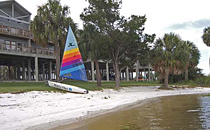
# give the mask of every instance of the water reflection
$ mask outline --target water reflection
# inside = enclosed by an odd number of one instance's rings
[[[201,97],[200,98],[200,107],[201,105],[200,112],[200,119],[202,123],[202,127],[205,129],[210,129],[210,96],[203,96]]]
[[[201,96],[197,95],[186,95],[184,96],[178,96],[166,97],[155,99],[143,105],[138,106],[138,105],[133,106],[128,109],[123,110],[89,119],[76,123],[69,125],[64,126],[53,129],[54,130],[205,130],[210,129],[210,97]]]

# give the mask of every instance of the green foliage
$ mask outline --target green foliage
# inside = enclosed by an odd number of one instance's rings
[[[198,79],[196,80],[198,81],[196,81],[199,86],[208,86],[209,88],[210,84],[210,76],[204,76],[206,77],[202,77]]]
[[[204,43],[208,46],[210,46],[210,27],[206,27],[203,31],[202,39]]]
[[[94,59],[103,60],[101,59],[105,60],[108,59],[108,53],[105,51],[103,50],[105,49],[104,45],[105,45],[107,40],[107,36],[105,35],[103,35],[99,32],[97,30],[94,25],[89,24],[85,24],[83,30],[80,30],[79,37],[79,42],[83,43],[79,45],[81,49],[82,55],[84,55],[84,59],[89,59],[96,60]]]
[[[143,33],[144,29],[144,25],[146,21],[146,16],[142,16],[132,15],[127,19],[120,15],[120,10],[122,2],[121,0],[88,0],[89,4],[88,8],[85,8],[83,13],[80,15],[81,19],[85,22],[85,27],[94,26],[95,31],[91,31],[93,32],[100,33],[100,35],[95,34],[95,38],[91,38],[96,40],[99,36],[100,40],[96,43],[101,47],[104,47],[102,52],[106,52],[104,53],[109,55],[108,56],[107,60],[112,60],[113,66],[115,72],[115,76],[116,86],[119,87],[120,85],[120,80],[119,75],[121,70],[128,66],[132,66],[138,59],[140,55],[144,53],[144,50],[148,49],[147,43],[154,40],[155,35],[144,35]]]
[[[90,59],[95,62],[96,68],[96,76],[98,87],[101,87],[101,75],[99,66],[99,62],[97,61],[104,59],[102,60],[107,60],[108,58],[108,54],[104,49],[106,41],[106,35],[103,35],[100,33],[98,31],[92,24],[88,24],[88,23],[84,25],[84,29],[82,30],[80,30],[80,41],[84,43],[79,45],[82,52],[83,58],[86,60]]]
[[[152,60],[152,65],[155,70],[155,71],[159,72],[162,77],[165,75],[166,71],[166,70],[170,73],[177,74],[181,74],[181,70],[183,69],[183,63],[181,62],[185,61],[179,58],[181,57],[182,55],[184,59],[186,56],[184,53],[183,49],[181,47],[181,39],[179,36],[179,35],[172,33],[169,34],[165,34],[163,38],[162,39],[160,38],[156,40],[154,47],[152,50],[151,58]]]
[[[52,0],[48,0],[48,2],[47,3],[43,5],[38,7],[37,14],[31,23],[31,30],[33,34],[33,37],[37,44],[46,45],[48,44],[48,41],[53,41],[53,45],[54,43],[56,47],[57,44],[59,44],[59,46],[63,46],[65,42],[66,38],[66,33],[68,29],[69,25],[72,25],[72,28],[75,29],[75,25],[70,17],[68,17],[70,11],[68,6],[61,6],[60,1]]]
[[[161,79],[164,78],[164,86],[167,87],[168,85],[168,75],[172,73],[172,80],[174,80],[175,75],[179,75],[183,73],[184,71],[186,74],[184,79],[188,79],[188,70],[189,68],[193,68],[197,65],[200,58],[200,54],[197,48],[192,42],[188,41],[182,41],[179,35],[172,33],[168,34],[165,34],[163,38],[161,38],[157,39],[151,52],[151,53],[150,57],[153,68],[156,72],[158,72]]]
[[[188,81],[181,81],[183,82],[176,84],[179,85],[187,85],[189,87],[197,87],[198,85],[196,81],[190,80]]]
[[[193,68],[198,65],[200,57],[200,52],[196,46],[195,45],[195,44],[189,41],[186,41],[186,44],[188,48],[189,55],[188,59],[189,57],[189,63],[187,64],[189,64],[188,68]]]
[[[200,57],[200,53],[198,49],[192,42],[188,41],[183,41],[183,45],[184,45],[183,47],[186,53],[186,57],[185,62],[186,60],[185,69],[185,80],[188,81],[188,71],[190,68],[194,68],[199,62]]]
[[[74,29],[76,28],[75,24],[74,24],[72,19],[69,17],[68,16],[70,12],[69,7],[67,6],[61,6],[60,1],[54,0],[48,0],[48,2],[47,3],[43,5],[38,7],[37,14],[34,18],[30,25],[32,26],[30,27],[33,34],[33,38],[36,43],[41,45],[44,46],[45,46],[50,42],[55,45],[54,46],[55,53],[56,59],[56,74],[57,80],[59,80],[60,64],[60,55],[61,57],[60,51],[64,48],[64,44],[66,39],[66,36],[69,25]]]
[[[200,78],[204,76],[203,75],[201,71],[202,70],[196,67],[194,68],[189,68],[188,77],[189,82],[191,79],[191,81],[195,81]],[[173,83],[171,84],[176,83],[182,83],[184,81],[185,77],[184,72],[183,74],[177,75],[170,74],[169,77],[169,83]]]
[[[87,0],[89,3],[89,7],[84,9],[84,12],[80,15],[81,19],[87,23],[88,22],[94,25],[98,30],[98,31],[102,32],[107,30],[111,30],[114,25],[116,21],[120,20],[120,16],[119,14],[121,6],[122,0]]]

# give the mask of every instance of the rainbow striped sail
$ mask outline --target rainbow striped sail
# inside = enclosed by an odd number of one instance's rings
[[[63,56],[62,65],[61,63],[60,77],[63,77],[78,80],[87,81],[86,71],[84,65],[79,49],[77,43],[76,39],[74,35],[70,26],[69,27],[65,48]]]

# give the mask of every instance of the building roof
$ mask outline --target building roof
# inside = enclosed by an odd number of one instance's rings
[[[6,0],[4,1],[0,1],[0,6],[4,6],[5,5],[14,3],[15,7],[16,7],[24,12],[29,15],[31,15],[31,13],[21,5],[15,0]]]

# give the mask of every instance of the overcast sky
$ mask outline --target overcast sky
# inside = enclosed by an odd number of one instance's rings
[[[122,0],[123,2],[121,11],[121,15],[128,17],[133,14],[136,15],[146,15],[147,19],[145,27],[145,32],[149,34],[155,33],[158,37],[162,37],[166,33],[173,32],[180,35],[183,40],[188,40],[193,42],[200,49],[201,55],[200,61],[198,67],[201,68],[206,75],[209,74],[209,48],[203,43],[201,38],[204,27],[210,26],[210,0]],[[78,24],[79,28],[82,28],[82,22],[79,17],[82,12],[84,8],[88,6],[88,3],[83,0],[61,0],[61,5],[69,5],[71,13],[70,15],[73,20]],[[41,5],[47,2],[47,0],[15,0],[24,7],[30,12],[32,13],[32,19],[36,14],[37,6]]]

